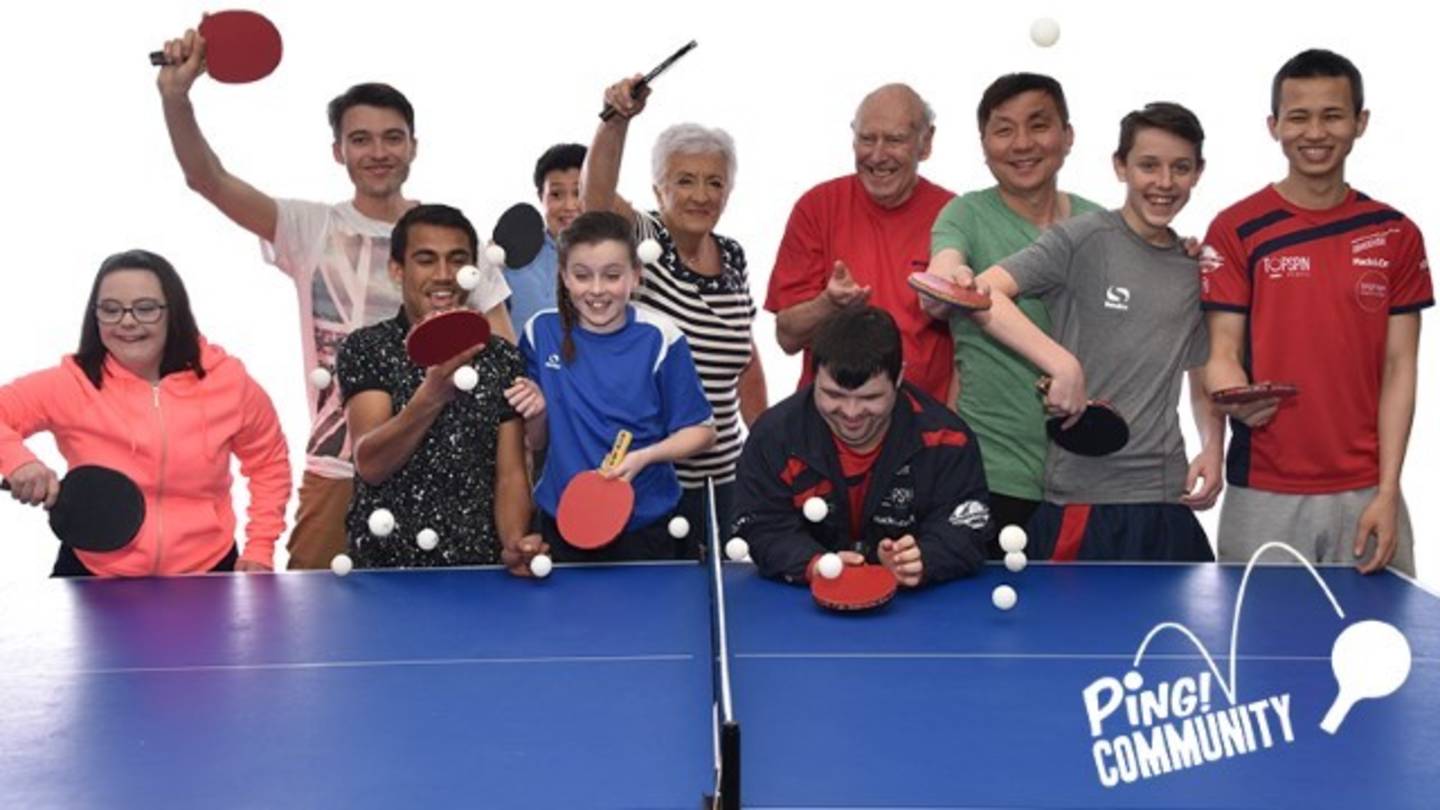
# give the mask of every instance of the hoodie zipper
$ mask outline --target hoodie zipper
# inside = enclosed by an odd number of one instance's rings
[[[160,398],[159,382],[152,384],[153,401],[160,434],[161,448],[159,470],[156,489],[156,509],[157,513],[156,552],[152,573],[159,575],[164,545],[164,511],[163,506],[165,470],[168,452],[168,440]]]

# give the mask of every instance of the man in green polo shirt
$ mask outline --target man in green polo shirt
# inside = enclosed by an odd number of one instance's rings
[[[1100,208],[1087,199],[1059,190],[1057,178],[1074,138],[1061,85],[1051,77],[1028,73],[1002,75],[985,90],[977,110],[982,150],[997,185],[955,197],[941,212],[932,230],[930,272],[951,278],[990,267],[1027,246],[1053,223]],[[992,499],[991,510],[996,526],[1025,525],[1041,499],[1047,444],[1042,403],[1033,386],[1041,374],[1030,362],[984,333],[971,318],[923,295],[920,303],[933,318],[950,321],[960,393],[954,406],[977,435]],[[1015,301],[1023,313],[1042,330],[1049,334],[1052,323],[1041,299],[1025,297]],[[993,559],[1002,556],[993,540],[989,552]]]

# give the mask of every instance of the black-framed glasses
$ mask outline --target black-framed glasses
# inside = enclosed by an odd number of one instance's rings
[[[112,325],[120,323],[128,312],[140,324],[154,324],[161,320],[166,309],[166,305],[157,300],[148,298],[134,301],[129,307],[113,300],[104,300],[96,306],[95,313],[98,321],[103,324]]]

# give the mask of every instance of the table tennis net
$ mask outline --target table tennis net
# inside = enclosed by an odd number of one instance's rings
[[[731,684],[722,557],[724,544],[715,507],[714,480],[707,479],[706,503],[705,556],[710,573],[713,704],[715,775],[714,793],[706,797],[704,806],[713,810],[737,810],[740,806],[740,727],[734,715]]]

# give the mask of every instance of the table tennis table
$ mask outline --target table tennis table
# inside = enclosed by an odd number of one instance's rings
[[[1282,744],[1272,717],[1273,746],[1254,751],[1105,788],[1101,781],[1081,691],[1098,679],[1140,671],[1148,688],[1209,667],[1195,645],[1179,632],[1160,631],[1135,667],[1136,650],[1155,624],[1172,620],[1190,628],[1227,678],[1233,606],[1244,568],[1232,565],[1100,564],[1032,564],[1019,574],[991,565],[975,578],[905,593],[872,615],[835,615],[815,608],[807,591],[762,580],[748,566],[726,570],[730,652],[736,716],[742,729],[743,799],[746,807],[1305,808],[1432,808],[1440,806],[1440,599],[1392,572],[1363,577],[1348,566],[1318,569],[1347,616],[1341,620],[1306,568],[1257,566],[1248,583],[1239,628],[1235,694],[1240,703],[1288,693],[1294,743]],[[1413,659],[1408,681],[1389,698],[1358,701],[1333,737],[1318,727],[1338,690],[1329,659],[1333,643],[1348,622],[1383,618],[1407,635]],[[1004,581],[1020,594],[1016,608],[1002,612],[991,606],[991,589]],[[1100,740],[1130,732],[1122,710],[1109,718]],[[1211,708],[1229,706],[1217,687]]]
[[[545,582],[521,580],[499,570],[358,571],[343,579],[324,572],[105,581],[38,582],[0,592],[0,808],[104,808],[697,807],[714,782],[710,595],[703,566],[671,564],[562,569]]]
[[[1236,694],[1241,702],[1288,693],[1294,741],[1108,788],[1101,784],[1081,693],[1098,678],[1142,671],[1148,688],[1207,667],[1197,648],[1179,633],[1160,632],[1137,667],[1137,645],[1158,621],[1184,622],[1228,675],[1228,643],[1241,568],[1215,565],[1044,565],[1014,574],[994,565],[973,578],[901,594],[878,611],[849,615],[822,611],[804,588],[764,580],[747,564],[670,563],[558,568],[547,581],[526,581],[492,569],[212,576],[122,581],[38,581],[0,591],[0,807],[698,807],[720,779],[733,779],[723,798],[750,807],[1240,807],[1429,808],[1440,798],[1440,599],[1392,572],[1364,578],[1346,567],[1319,570],[1346,615],[1343,621],[1303,567],[1257,567],[1251,577],[1239,627]],[[1409,680],[1392,697],[1359,702],[1334,737],[1316,727],[1336,692],[1329,661],[1331,644],[1347,622],[1380,617],[1403,630],[1414,654]],[[738,743],[739,761],[718,754],[724,691],[733,698],[729,742]],[[1003,581],[1016,586],[1020,603],[1007,613],[990,606],[991,589]],[[1105,739],[1127,731],[1120,711],[1106,721]]]

